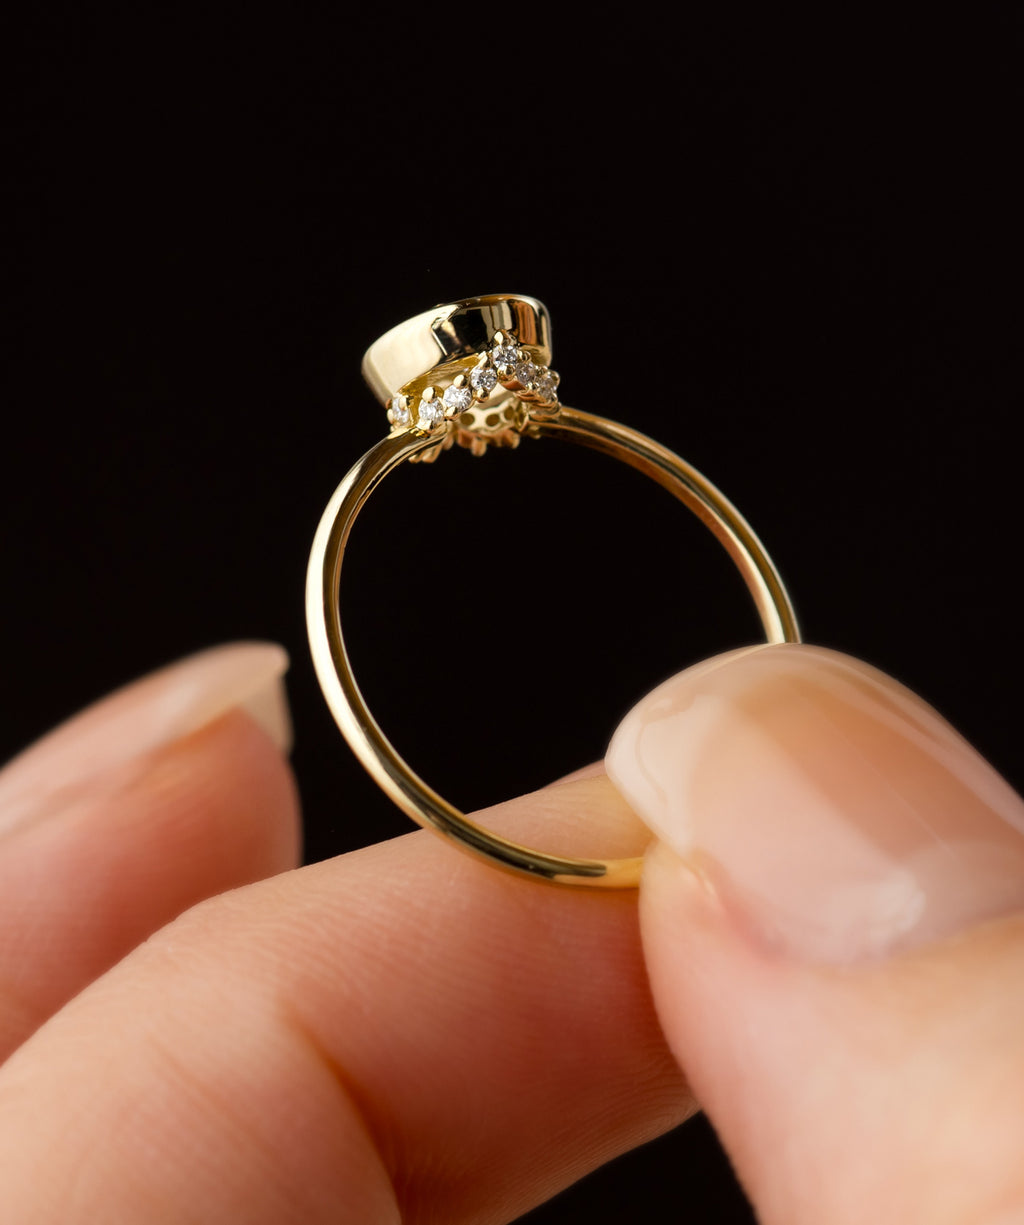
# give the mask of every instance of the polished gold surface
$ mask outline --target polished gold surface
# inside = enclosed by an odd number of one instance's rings
[[[395,327],[381,337],[367,350],[362,363],[363,378],[383,405],[399,391],[416,394],[433,381],[452,378],[472,367],[497,332],[510,332],[541,364],[548,365],[551,359],[550,323],[546,309],[537,299],[515,295],[489,295],[432,308]],[[508,397],[495,396],[496,405]]]
[[[429,428],[396,427],[353,466],[326,507],[314,540],[307,577],[307,619],[315,669],[330,709],[357,757],[394,803],[418,823],[448,837],[465,850],[509,870],[552,883],[616,888],[636,886],[640,877],[641,859],[598,860],[551,855],[504,839],[477,825],[430,788],[396,752],[370,713],[353,674],[341,628],[338,599],[341,568],[349,535],[361,508],[380,482],[403,462],[435,457],[456,441],[482,454],[488,444],[512,445],[510,437],[553,438],[582,445],[620,459],[662,485],[700,518],[723,544],[740,571],[753,598],[768,642],[799,642],[799,632],[789,597],[768,555],[743,517],[711,483],[673,452],[625,425],[552,403],[533,404],[511,374],[497,389],[501,407],[485,406],[489,413],[500,412],[501,430],[482,422],[479,433],[472,426],[471,409],[440,420]],[[510,333],[518,342],[520,359],[550,364],[550,330],[545,309],[533,299],[495,295],[434,308],[386,334],[367,352],[363,368],[368,382],[384,404],[402,392],[421,397],[433,384],[453,383],[468,362],[471,367],[489,347]]]

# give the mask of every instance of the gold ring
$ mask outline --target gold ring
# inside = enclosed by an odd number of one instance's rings
[[[430,461],[455,444],[482,455],[489,445],[517,447],[522,437],[554,438],[586,446],[629,464],[667,489],[703,521],[728,551],[752,594],[768,643],[799,642],[799,632],[790,599],[770,558],[745,520],[711,483],[673,452],[626,426],[560,405],[557,374],[551,369],[550,325],[546,308],[534,298],[494,294],[438,306],[392,329],[372,345],[363,359],[363,376],[387,410],[390,432],[351,468],[327,505],[313,542],[307,578],[306,611],[313,661],[325,697],[338,726],[363,765],[392,801],[415,821],[451,839],[463,849],[505,869],[557,884],[619,888],[638,885],[642,859],[582,859],[548,854],[499,837],[470,820],[423,782],[391,746],[367,707],[353,674],[342,634],[339,611],[339,582],[345,547],[359,511],[379,483],[402,462]]]

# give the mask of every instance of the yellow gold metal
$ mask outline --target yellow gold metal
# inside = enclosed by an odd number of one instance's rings
[[[479,826],[437,794],[400,757],[370,713],[354,678],[341,630],[338,599],[341,567],[348,538],[358,513],[380,482],[403,462],[432,461],[455,442],[481,455],[489,445],[516,446],[523,436],[571,441],[621,460],[663,486],[702,520],[727,550],[747,584],[769,643],[797,642],[801,639],[790,599],[772,562],[744,518],[710,482],[673,452],[624,425],[556,404],[550,397],[535,405],[536,388],[517,395],[518,382],[512,373],[497,383],[485,400],[430,428],[395,425],[396,405],[430,401],[486,361],[486,354],[514,338],[519,355],[552,376],[550,330],[546,309],[536,299],[494,294],[434,308],[390,331],[370,348],[363,361],[364,377],[388,411],[393,430],[352,467],[326,507],[314,540],[307,577],[306,610],[314,666],[332,715],[360,761],[393,802],[418,823],[453,840],[461,848],[504,868],[552,883],[611,888],[635,887],[640,880],[641,858],[605,860],[556,856],[506,840]]]

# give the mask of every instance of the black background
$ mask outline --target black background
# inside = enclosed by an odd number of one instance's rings
[[[302,610],[306,553],[322,507],[348,466],[383,432],[383,415],[358,376],[362,350],[387,327],[441,300],[511,290],[548,303],[565,401],[630,423],[684,454],[746,512],[785,575],[809,639],[863,656],[920,690],[1020,786],[1014,697],[1022,679],[1014,569],[1019,557],[1016,288],[1020,271],[1013,245],[1017,51],[1009,28],[934,24],[783,23],[746,16],[665,28],[650,9],[583,12],[548,34],[514,12],[432,11],[414,25],[395,11],[242,13],[230,20],[46,13],[17,42],[18,103],[4,134],[13,216],[7,229],[0,507],[3,532],[1,757],[116,684],[197,648],[239,637],[276,638],[291,650],[297,769],[307,812],[309,858],[323,858],[407,828],[361,773],[329,720],[308,661]],[[650,686],[695,658],[757,638],[757,624],[737,577],[686,513],[631,472],[575,448],[532,443],[476,461],[461,451],[396,476],[367,509],[352,547],[345,584],[346,629],[367,697],[400,750],[454,801],[468,808],[527,790],[601,755],[616,720]],[[683,1203],[708,1223],[751,1219],[707,1128],[698,1122],[587,1181],[529,1219],[537,1222],[675,1218]]]

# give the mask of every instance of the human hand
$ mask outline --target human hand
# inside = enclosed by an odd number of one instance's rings
[[[707,661],[649,697],[619,727],[608,760],[620,789],[661,839],[648,858],[637,925],[636,895],[557,890],[495,872],[420,832],[298,871],[297,802],[283,756],[288,726],[277,693],[285,658],[275,647],[247,646],[210,651],[124,691],[42,741],[0,775],[0,1058],[0,1199],[11,1222],[509,1221],[608,1158],[668,1128],[696,1109],[679,1064],[719,1130],[765,1222],[1005,1222],[1024,1212],[1018,1155],[1023,1136],[1024,805],[930,710],[862,666],[814,648],[763,648]],[[647,835],[601,771],[591,771],[483,814],[486,823],[539,845],[627,854]]]

